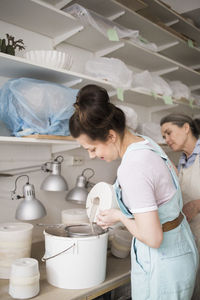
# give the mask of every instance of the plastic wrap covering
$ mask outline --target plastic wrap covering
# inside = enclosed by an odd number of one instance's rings
[[[140,34],[138,30],[134,30],[128,29],[92,11],[88,9],[86,9],[82,6],[78,4],[74,4],[66,8],[65,7],[65,12],[66,12],[72,15],[77,18],[79,18],[83,25],[83,26],[87,26],[90,25],[93,27],[105,36],[108,37],[108,30],[113,29],[116,31],[119,38],[132,37],[136,37]]]
[[[161,134],[161,132],[160,125],[156,123],[152,122],[146,122],[148,123],[143,123],[142,126],[142,134],[151,138],[156,142],[159,143],[165,143],[165,142]]]
[[[169,83],[170,87],[172,90],[172,96],[176,99],[182,99],[180,98],[190,99],[191,94],[190,90],[188,86],[179,81],[172,81],[170,82]]]
[[[138,125],[138,118],[137,114],[133,108],[123,105],[115,105],[118,107],[124,112],[126,119],[126,125],[128,128],[133,130],[134,131],[135,131]]]
[[[200,95],[194,94],[190,96],[192,97],[191,98],[193,99],[193,103],[198,106],[200,106]]]
[[[126,65],[120,60],[119,59],[111,58],[98,57],[91,60],[88,60],[85,65],[85,73],[91,75],[91,76],[96,78],[110,81],[115,87],[131,88],[132,80],[132,71],[128,69]]]
[[[8,127],[14,136],[23,136],[37,133],[38,134],[61,135],[69,135],[69,127],[68,122],[70,117],[74,111],[73,104],[75,101],[78,90],[74,90],[54,83],[27,78],[9,80],[0,90],[0,118]]]
[[[144,71],[133,75],[132,87],[140,91],[148,92],[152,92],[156,94],[170,96],[172,96],[172,90],[167,82],[160,76],[153,74],[148,71]]]
[[[142,47],[146,49],[150,50],[154,52],[157,52],[158,50],[158,48],[156,44],[148,41],[140,36],[138,36],[136,37],[130,38],[130,40],[132,43],[137,44]]]

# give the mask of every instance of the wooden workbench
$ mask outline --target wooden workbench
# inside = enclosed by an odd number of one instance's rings
[[[108,253],[106,278],[104,282],[97,286],[91,288],[74,290],[70,289],[65,289],[57,288],[49,284],[46,279],[46,272],[45,263],[40,263],[40,293],[33,299],[36,300],[81,300],[86,300],[93,299],[101,295],[118,287],[126,284],[130,282],[130,267],[131,269],[130,257],[123,259],[117,258]],[[9,280],[4,279],[0,279],[0,300],[9,300],[14,299],[8,294],[9,284]]]

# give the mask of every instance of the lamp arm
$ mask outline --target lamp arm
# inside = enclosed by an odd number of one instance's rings
[[[45,172],[51,172],[51,169],[50,169],[46,166],[52,162],[46,162],[46,163],[38,165],[37,165],[15,168],[4,170],[2,170],[0,174],[2,178],[5,174],[6,178],[8,175],[11,176],[19,175],[24,174],[24,171],[22,170],[27,170],[25,171],[29,173],[34,172],[36,172],[41,170]],[[13,172],[15,173],[13,174],[9,174],[9,172]],[[20,170],[19,171],[21,172],[15,172],[16,171]]]
[[[29,176],[27,175],[20,175],[22,176],[18,176],[15,181],[15,187],[13,191],[11,191],[11,198],[12,200],[16,200],[19,199],[24,198],[24,196],[16,195],[17,186],[17,182],[19,179],[23,177],[27,177],[27,181],[26,184],[29,184]]]
[[[12,172],[20,170],[33,169],[37,168],[37,170],[41,170],[41,164],[39,165],[28,166],[22,167],[13,168],[11,169],[1,170],[1,174],[2,173]]]

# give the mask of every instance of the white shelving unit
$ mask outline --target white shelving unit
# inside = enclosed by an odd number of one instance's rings
[[[23,58],[12,56],[2,53],[0,53],[0,64],[3,68],[0,68],[0,76],[13,77],[28,77],[35,78],[41,80],[47,80],[59,83],[65,84],[69,87],[77,88],[78,89],[83,86],[89,83],[98,84],[102,86],[107,89],[111,97],[112,98],[116,98],[117,90],[113,88],[112,83],[107,81],[95,79],[92,77],[70,71],[68,71],[61,69],[56,69],[40,65],[30,62]],[[131,90],[124,91],[125,102],[131,103],[148,107],[153,106],[164,104],[162,96],[158,95],[156,101],[152,94],[144,93],[132,88]],[[178,102],[174,100],[175,104],[179,103],[180,104],[187,105],[186,102]]]
[[[99,1],[97,6],[97,2],[92,0],[74,0],[68,3],[70,4],[77,3],[87,8],[92,10],[97,13],[108,18],[125,27],[135,30],[139,29],[140,35],[154,43],[158,46],[158,51],[168,57],[188,66],[193,66],[200,58],[200,49],[196,47],[189,47],[188,43],[176,35],[176,36],[170,32],[149,20],[144,17],[138,13],[130,9],[123,4],[124,1],[106,0]],[[195,31],[199,31],[200,35],[200,30],[195,27]],[[186,20],[187,26],[191,26]],[[186,21],[181,16],[182,21]],[[147,7],[143,10],[146,11]]]
[[[194,86],[199,85],[200,79],[200,73],[195,71],[195,68],[199,67],[200,55],[200,48],[194,47],[190,47],[186,41],[159,26],[122,4],[125,1],[115,0],[103,0],[99,1],[87,0],[73,0],[67,5],[71,5],[77,3],[101,15],[106,17],[127,28],[135,30],[139,30],[140,34],[148,40],[149,39],[157,45],[159,50],[158,53],[153,52],[135,44],[122,40],[124,45],[108,48],[102,37],[103,35],[90,27],[85,27],[83,31],[69,38],[67,42],[88,50],[92,41],[98,40],[99,42],[98,47],[93,46],[93,52],[95,52],[99,55],[106,55],[104,56],[119,58],[129,65],[133,65],[140,69],[147,69],[152,72],[160,72],[161,75],[167,74],[164,78],[171,80],[180,80],[191,87]],[[148,2],[143,11],[147,11],[154,1],[146,1]],[[161,4],[162,10],[166,9],[170,11],[169,14],[174,16],[174,12],[166,8],[166,6]],[[190,24],[185,19],[180,16],[182,23],[185,21],[187,26],[191,29]],[[200,34],[200,30],[194,26],[191,26],[197,30]],[[175,72],[170,72],[174,69],[179,71]],[[159,2],[155,0],[158,8]],[[167,71],[169,68],[169,74]]]
[[[31,146],[47,146],[51,148],[51,153],[53,154],[57,153],[61,151],[72,150],[80,147],[80,145],[75,141],[54,140],[42,139],[33,138],[13,137],[7,137],[1,136],[0,139],[0,144],[17,145],[26,145],[31,144]]]
[[[129,8],[114,0],[105,0],[97,1],[91,0],[69,1],[47,0],[43,1],[35,0],[0,0],[0,20],[7,22],[51,38],[52,40],[52,47],[64,41],[73,46],[85,49],[100,56],[114,57],[122,60],[129,66],[143,70],[147,69],[152,72],[155,72],[167,79],[172,80],[179,80],[200,92],[200,74],[189,66],[195,63],[200,57],[200,50],[196,48],[190,48],[184,41],[143,17]],[[28,77],[56,82],[77,89],[89,83],[99,84],[107,89],[112,99],[116,99],[116,88],[113,88],[112,83],[104,80],[99,80],[80,73],[60,69],[56,69],[36,64],[29,61],[23,58],[0,53],[0,76],[9,78]],[[96,30],[90,26],[84,26],[77,20],[66,12],[59,9],[65,4],[73,4],[73,2],[80,3],[81,5],[91,9],[126,27],[133,29],[139,29],[144,38],[152,33],[151,41],[156,43],[160,48],[162,54],[153,52],[127,40],[121,40],[118,42],[112,42]],[[76,142],[66,141],[29,139],[9,137],[0,137],[0,143],[16,143],[20,144],[29,143],[36,145],[51,145],[53,153],[64,150],[70,150],[79,146]],[[138,91],[134,89],[124,91],[124,98],[125,102],[148,107],[164,105],[162,96],[159,96],[155,99],[153,95]],[[184,110],[184,108],[191,109],[186,101],[176,101],[174,98],[174,105],[168,105],[169,110]],[[194,107],[199,112],[200,112],[200,107]],[[180,55],[182,61],[177,61]],[[55,8],[52,4],[56,4]],[[187,61],[187,65],[183,64]]]
[[[170,8],[162,2],[158,0],[143,0],[143,2],[148,5],[143,9],[139,11],[139,13],[148,18],[152,18],[152,16],[159,16],[163,23],[167,24],[172,28],[178,32],[195,40],[198,44],[199,47],[200,45],[200,29],[199,29],[188,21],[183,17],[179,14]]]
[[[60,11],[52,6],[36,0],[19,0],[15,1],[9,0],[0,0],[0,18],[1,20],[40,34],[52,38],[54,42],[60,39],[62,40],[75,33],[83,29],[83,26],[78,23],[72,16]]]

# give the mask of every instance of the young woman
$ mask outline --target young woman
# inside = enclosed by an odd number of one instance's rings
[[[182,300],[189,300],[192,296],[198,262],[198,256],[194,240],[187,222],[181,211],[182,207],[182,200],[177,177],[171,164],[166,155],[157,144],[148,138],[136,135],[127,130],[124,113],[110,102],[107,91],[101,87],[94,85],[87,85],[79,91],[75,105],[75,111],[70,120],[69,125],[72,136],[88,151],[91,158],[99,158],[109,162],[120,157],[121,161],[117,174],[117,180],[114,186],[120,209],[103,210],[98,217],[98,224],[104,228],[111,226],[117,222],[122,222],[133,236],[131,255],[132,266],[131,270],[132,298],[136,300],[150,299],[155,300]]]
[[[182,153],[178,164],[179,180],[181,188],[183,199],[183,211],[186,216],[196,240],[199,253],[200,251],[200,141],[199,137],[200,131],[200,126],[199,119],[194,120],[190,117],[186,115],[180,114],[170,114],[162,118],[160,122],[162,134],[166,142],[173,151],[182,151]],[[200,268],[198,271],[196,284],[194,294],[192,299],[199,300],[200,298]]]

